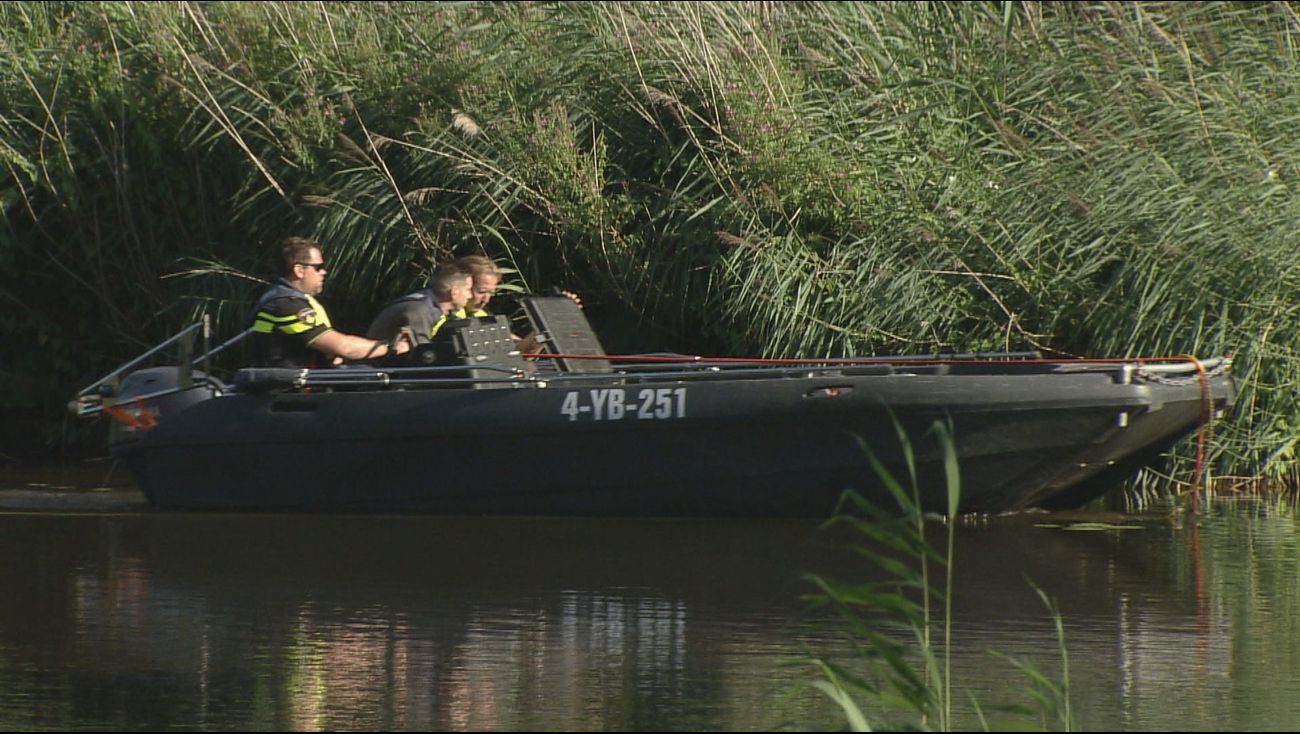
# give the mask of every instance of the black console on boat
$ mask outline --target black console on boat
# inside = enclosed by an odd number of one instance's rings
[[[504,369],[523,375],[533,374],[534,368],[531,363],[523,359],[512,336],[508,319],[503,316],[490,316],[452,321],[445,324],[433,341],[416,347],[405,364],[412,366],[464,366],[470,369],[455,372],[456,377],[480,379],[499,377]],[[496,382],[473,383],[475,387],[492,387]]]
[[[570,355],[553,359],[558,371],[574,373],[606,373],[611,371],[610,361],[603,359],[589,359],[580,357],[604,357],[606,354],[581,309],[572,299],[562,296],[529,296],[521,299],[526,315],[534,327],[538,342],[549,354]]]

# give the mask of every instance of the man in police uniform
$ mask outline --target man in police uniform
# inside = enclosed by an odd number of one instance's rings
[[[335,365],[347,360],[367,360],[389,355],[389,342],[345,334],[334,329],[325,310],[315,297],[322,292],[327,272],[321,246],[310,239],[292,236],[281,241],[281,276],[258,300],[253,309],[252,332],[249,336],[252,361],[255,366],[299,368],[311,368]],[[395,354],[403,354],[411,348],[405,341],[396,341]]]
[[[465,309],[471,298],[472,279],[471,274],[454,263],[444,263],[436,268],[425,288],[392,301],[377,315],[367,331],[368,338],[389,341],[405,327],[410,329],[416,345],[430,342],[448,321],[467,318]]]

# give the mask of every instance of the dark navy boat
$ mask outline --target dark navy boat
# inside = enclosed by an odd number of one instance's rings
[[[205,367],[216,350],[178,360],[188,368],[139,366],[165,348],[195,341],[199,323],[83,391],[73,405],[78,414],[111,414],[110,450],[127,464],[147,498],[159,507],[215,510],[420,512],[472,514],[679,516],[829,516],[846,488],[886,505],[893,503],[869,455],[910,488],[909,453],[924,507],[943,512],[947,502],[943,447],[931,431],[936,423],[948,424],[960,471],[961,512],[1077,507],[1114,488],[1226,409],[1236,394],[1227,359],[1042,360],[1033,352],[818,360],[711,359],[673,355],[606,356],[580,311],[566,298],[529,298],[525,305],[548,355],[526,360],[515,349],[504,317],[449,328],[450,341],[421,348],[406,365],[315,370],[242,369],[220,382]]]

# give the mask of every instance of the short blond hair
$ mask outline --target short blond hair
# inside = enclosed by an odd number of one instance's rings
[[[485,275],[496,275],[499,279],[503,273],[493,260],[483,255],[468,255],[461,257],[454,261],[457,266],[471,275],[476,280]]]

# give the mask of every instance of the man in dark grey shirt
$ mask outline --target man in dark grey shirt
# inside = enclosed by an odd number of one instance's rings
[[[429,343],[447,321],[466,318],[465,307],[472,295],[472,275],[454,263],[445,263],[437,268],[424,289],[401,297],[387,304],[375,318],[366,333],[369,338],[385,342],[392,340],[404,328],[409,327],[416,345]]]

